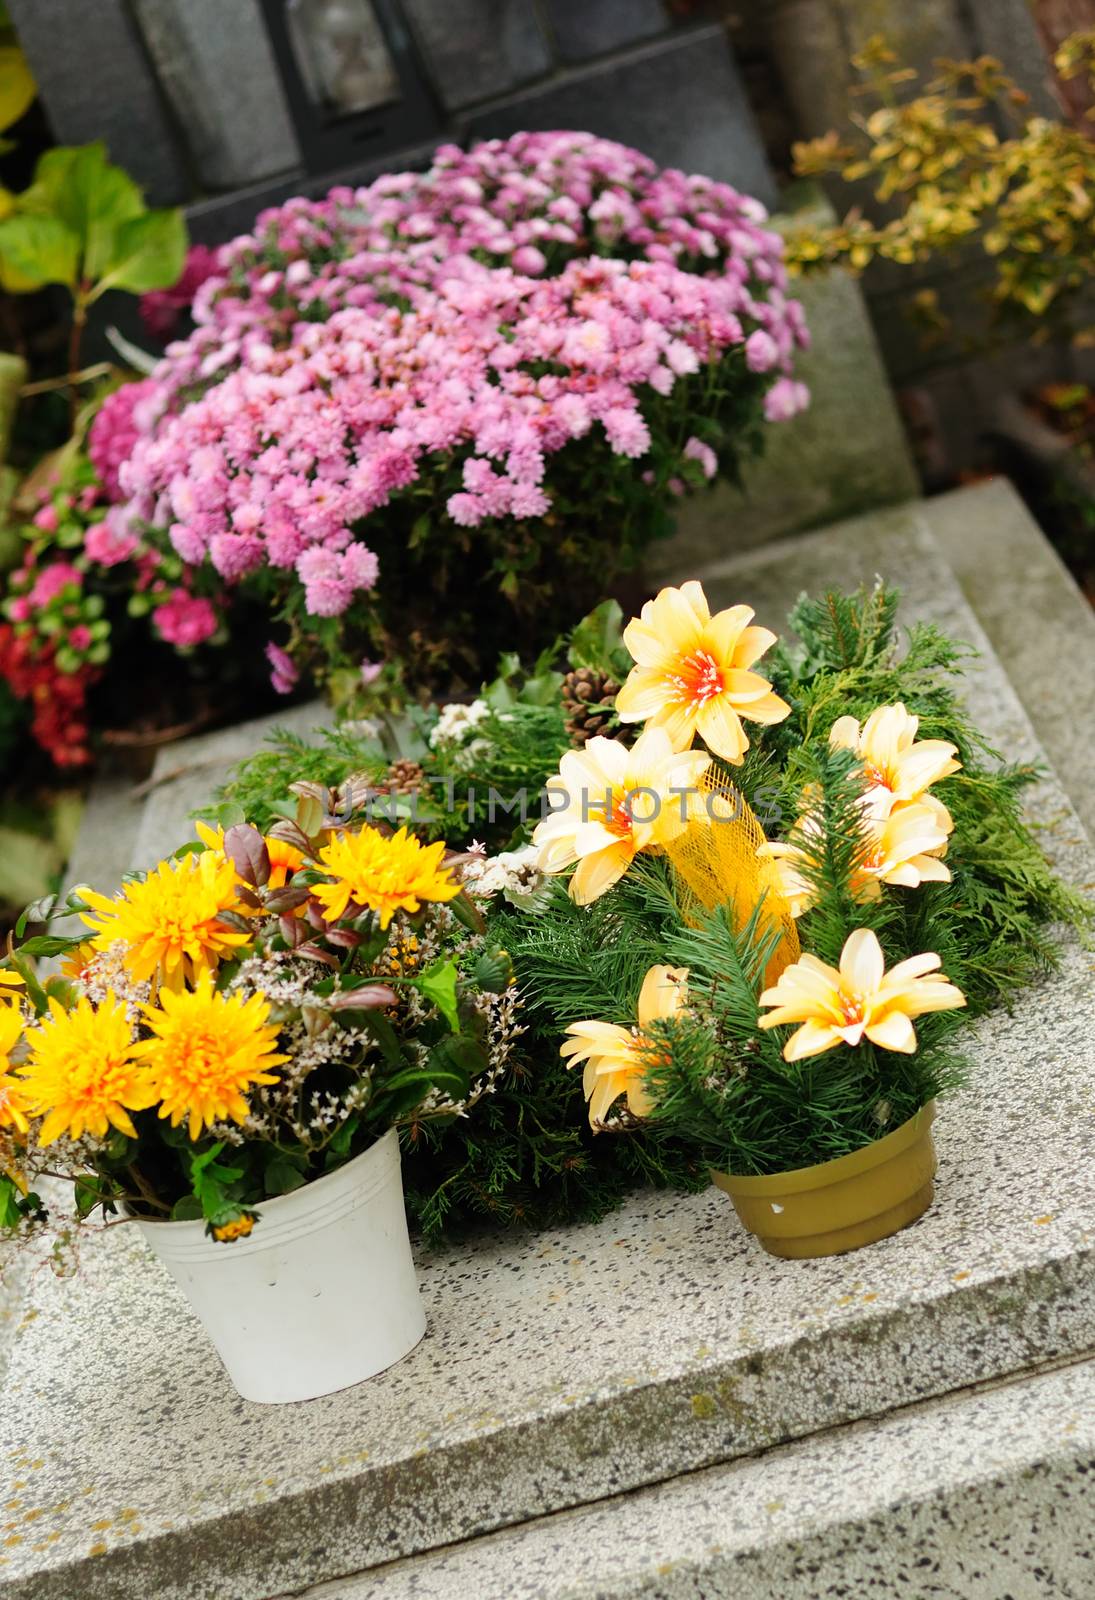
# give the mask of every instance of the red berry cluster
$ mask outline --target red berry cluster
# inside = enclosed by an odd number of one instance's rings
[[[59,767],[73,767],[87,764],[92,759],[89,744],[90,728],[85,714],[87,692],[102,673],[96,667],[84,666],[74,672],[60,671],[55,662],[56,648],[52,643],[39,640],[28,634],[19,635],[10,624],[0,624],[0,675],[18,698],[29,700],[33,709],[32,734]]]

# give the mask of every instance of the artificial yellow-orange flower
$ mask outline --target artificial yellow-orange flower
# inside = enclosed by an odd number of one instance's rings
[[[904,804],[881,816],[867,811],[864,816],[865,851],[853,871],[850,886],[852,894],[861,903],[879,899],[882,884],[915,888],[926,882],[950,882],[952,873],[940,858],[945,854],[952,822],[944,806],[927,804],[925,800]],[[799,917],[813,905],[816,892],[806,872],[807,854],[801,844],[791,841],[768,841],[757,853],[774,859],[779,876],[780,888],[794,917]],[[818,816],[809,813],[797,822],[795,833],[816,834],[822,825]]]
[[[136,1045],[133,1053],[143,1064],[161,1118],[169,1118],[173,1127],[186,1121],[190,1140],[197,1140],[205,1127],[222,1120],[245,1121],[249,1108],[244,1092],[255,1086],[275,1083],[278,1077],[271,1070],[290,1059],[276,1050],[278,1027],[270,1022],[270,1004],[263,994],[247,997],[215,991],[207,973],[193,990],[161,992],[159,1005],[143,1006],[145,1024],[153,1036]]]
[[[14,1002],[19,998],[15,991],[23,989],[25,985],[24,980],[18,973],[0,968],[0,1001]]]
[[[626,1097],[629,1111],[638,1116],[648,1115],[653,1106],[643,1081],[657,1046],[643,1034],[654,1021],[676,1017],[687,1001],[687,970],[657,964],[647,972],[637,1004],[637,1027],[630,1028],[594,1021],[578,1022],[567,1027],[568,1038],[559,1051],[570,1067],[584,1062],[584,1091],[589,1102],[589,1120],[595,1131],[603,1124],[610,1108],[622,1094]]]
[[[948,809],[928,791],[932,784],[961,770],[955,744],[942,740],[916,740],[920,719],[909,713],[903,703],[877,707],[862,725],[851,715],[837,719],[830,732],[830,744],[853,751],[862,763],[867,783],[866,806],[873,815],[884,816],[905,805],[919,803],[934,811],[938,823],[949,834],[951,827]]]
[[[0,1006],[0,1129],[13,1129],[19,1133],[26,1133],[28,1126],[25,1087],[12,1073],[12,1055],[23,1034],[23,1019],[18,1009],[11,1004]]]
[[[645,721],[649,727],[664,728],[676,750],[689,747],[698,731],[710,750],[732,764],[740,764],[750,744],[741,719],[767,724],[781,723],[790,713],[790,707],[774,693],[768,680],[750,670],[777,638],[766,628],[751,625],[754,610],[742,604],[711,615],[702,586],[693,580],[679,588],[665,587],[625,629],[623,639],[636,663],[616,699],[616,714],[625,722]]]
[[[265,888],[271,893],[285,886],[290,877],[306,863],[302,852],[290,843],[275,836],[262,835],[270,865],[270,872]],[[219,825],[215,828],[199,820],[194,826],[199,837],[208,848],[224,855],[224,828]]]
[[[29,1059],[16,1070],[23,1084],[27,1107],[32,1114],[45,1116],[37,1140],[46,1146],[64,1133],[75,1140],[86,1134],[103,1139],[111,1126],[131,1136],[137,1135],[129,1112],[148,1108],[155,1100],[147,1075],[134,1060],[133,1028],[122,1005],[110,990],[97,1007],[84,996],[68,1011],[52,996],[49,1000],[49,1016],[28,1031]]]
[[[231,1242],[239,1238],[249,1236],[253,1230],[255,1222],[255,1214],[243,1213],[229,1222],[213,1227],[211,1231],[214,1239],[220,1242]]]
[[[138,981],[158,979],[168,988],[180,988],[248,943],[250,936],[220,919],[226,911],[238,911],[238,878],[231,862],[212,850],[162,862],[144,879],[130,882],[112,899],[85,888],[83,898],[94,914],[82,918],[94,931],[93,947],[101,951],[120,941],[125,947],[123,959],[127,972]]]
[[[352,906],[377,912],[381,929],[387,929],[396,911],[417,912],[423,902],[445,902],[457,897],[462,886],[452,878],[452,869],[441,865],[446,846],[442,840],[426,847],[403,827],[389,838],[368,825],[355,832],[337,832],[322,849],[317,860],[329,881],[315,884],[312,897],[320,903],[329,922],[336,922],[347,915]]]
[[[95,945],[93,940],[87,939],[67,951],[61,959],[60,970],[64,976],[75,979],[81,978],[84,974],[95,954]]]
[[[886,973],[883,953],[874,931],[859,928],[845,940],[838,970],[807,954],[784,970],[775,986],[762,992],[759,1004],[775,1008],[758,1021],[762,1029],[794,1023],[801,1024],[784,1045],[783,1056],[788,1063],[818,1054],[842,1043],[855,1047],[865,1038],[884,1049],[911,1054],[918,1044],[911,1019],[928,1012],[965,1006],[964,994],[939,971],[940,959],[935,953],[920,954],[902,962]]]
[[[621,878],[638,852],[658,848],[679,835],[687,827],[688,796],[694,793],[711,757],[704,751],[675,751],[667,733],[659,728],[646,729],[632,748],[601,736],[590,739],[582,750],[567,751],[561,759],[559,774],[546,785],[552,812],[537,825],[532,840],[539,848],[538,866],[543,873],[558,874],[578,862],[569,884],[570,897],[583,906],[594,901]]]

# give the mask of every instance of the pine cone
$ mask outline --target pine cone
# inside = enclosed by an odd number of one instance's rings
[[[606,733],[614,719],[614,702],[620,686],[610,677],[589,667],[580,667],[565,674],[561,690],[562,701],[566,715],[566,729],[574,745],[582,746],[592,737]]]
[[[410,795],[428,788],[428,781],[424,770],[420,763],[414,760],[405,758],[394,761],[389,768],[387,783],[387,792],[402,795]]]

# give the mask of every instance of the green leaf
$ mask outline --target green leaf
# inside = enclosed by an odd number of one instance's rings
[[[616,600],[605,600],[576,626],[571,636],[568,651],[568,659],[572,668],[587,667],[610,675],[619,670],[621,663],[623,614]]]
[[[99,1175],[80,1173],[74,1181],[75,1202],[78,1214],[81,1218],[86,1218],[98,1206],[111,1198],[111,1188]]]
[[[62,937],[58,936],[41,935],[24,941],[20,947],[20,952],[25,956],[41,958],[48,958],[64,954],[83,942],[81,936]]]
[[[105,148],[100,142],[77,148],[67,165],[58,174],[52,188],[53,211],[80,242],[83,260],[82,277],[94,281],[100,280],[116,258],[116,235],[118,230],[133,219],[141,219],[145,209],[140,189],[124,170],[107,162]]]
[[[203,1214],[201,1203],[197,1196],[193,1194],[187,1194],[176,1201],[171,1211],[171,1219],[178,1221],[193,1221],[202,1220]]]
[[[22,51],[14,45],[0,46],[0,130],[6,130],[22,117],[35,99],[37,91],[35,81]]]
[[[113,232],[109,255],[93,298],[110,289],[121,289],[136,293],[173,286],[182,274],[187,250],[187,232],[181,209],[151,211],[120,224]]]
[[[306,1181],[305,1175],[292,1160],[284,1156],[278,1156],[267,1166],[264,1176],[264,1184],[266,1195],[271,1196],[288,1193],[304,1185]]]
[[[0,282],[14,292],[25,292],[54,282],[73,289],[77,282],[80,248],[80,240],[57,218],[43,215],[19,214],[0,222]]]
[[[459,1020],[457,1006],[457,968],[452,959],[447,957],[439,960],[411,980],[413,987],[438,1008],[454,1033],[459,1032]]]

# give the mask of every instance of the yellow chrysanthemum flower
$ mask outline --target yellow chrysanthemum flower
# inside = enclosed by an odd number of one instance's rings
[[[397,909],[415,913],[423,902],[445,902],[457,897],[462,886],[452,878],[452,870],[441,865],[445,850],[444,840],[425,847],[403,827],[390,838],[367,826],[356,832],[336,833],[322,849],[317,860],[331,881],[314,885],[313,896],[320,903],[329,922],[341,920],[352,907],[377,912],[381,929],[387,929]]]
[[[750,744],[741,719],[767,724],[778,724],[790,714],[790,706],[774,693],[767,679],[749,670],[777,639],[765,628],[750,625],[755,612],[749,606],[737,605],[712,616],[701,584],[692,580],[679,588],[665,587],[626,627],[622,638],[636,663],[616,699],[616,714],[625,722],[642,721],[666,731],[675,749],[687,749],[698,732],[711,751],[733,764],[740,764]]]
[[[169,1118],[173,1127],[186,1120],[190,1139],[197,1140],[204,1128],[219,1120],[245,1121],[249,1108],[243,1092],[254,1086],[275,1083],[278,1077],[270,1071],[290,1059],[276,1050],[278,1027],[269,1022],[270,1004],[261,993],[248,998],[216,992],[207,974],[193,991],[161,991],[159,1005],[143,1006],[145,1024],[154,1036],[134,1046],[134,1054],[143,1063],[162,1118]]]
[[[119,941],[125,945],[125,969],[138,981],[158,979],[167,987],[179,990],[248,942],[249,936],[220,920],[224,912],[237,909],[238,878],[230,861],[213,851],[162,862],[144,880],[128,883],[114,899],[84,889],[82,897],[95,914],[82,917],[94,931],[93,948],[104,949]]]
[[[28,1032],[29,1059],[17,1069],[31,1114],[45,1115],[37,1140],[45,1146],[64,1133],[75,1140],[86,1133],[103,1139],[111,1126],[133,1137],[137,1133],[128,1112],[148,1108],[155,1100],[146,1075],[134,1060],[133,1029],[124,1007],[109,990],[101,1005],[95,1006],[84,996],[68,1011],[52,996],[49,1001],[50,1016]]]
[[[902,702],[876,708],[862,726],[852,715],[839,718],[830,730],[830,744],[853,751],[862,763],[868,786],[865,798],[868,810],[875,816],[886,816],[903,806],[918,803],[934,811],[938,823],[948,834],[951,830],[948,808],[927,792],[932,784],[961,770],[955,744],[942,740],[916,740],[920,719],[909,713]]]
[[[842,1043],[855,1047],[865,1038],[884,1049],[904,1053],[915,1052],[917,1040],[911,1019],[927,1012],[964,1007],[966,997],[938,971],[941,959],[934,953],[920,954],[902,962],[886,974],[883,953],[874,931],[859,928],[845,940],[838,970],[807,954],[783,972],[777,984],[761,993],[759,1004],[775,1008],[758,1022],[762,1029],[793,1023],[801,1024],[785,1045],[782,1056],[790,1062],[819,1054]]]
[[[22,1036],[24,1027],[22,1015],[14,1005],[0,1006],[0,1129],[11,1129],[24,1134],[28,1128],[25,1086],[11,1074],[11,1055]]]
[[[699,780],[711,761],[706,751],[676,751],[663,728],[647,728],[630,750],[619,741],[594,736],[581,750],[567,751],[561,758],[559,774],[546,784],[552,810],[536,827],[532,840],[539,848],[538,868],[549,875],[561,872],[578,862],[569,884],[570,897],[579,905],[590,904],[622,878],[637,853],[657,848],[679,836],[687,827],[688,797],[697,792]]]
[[[648,1115],[653,1106],[642,1082],[651,1062],[651,1041],[643,1035],[654,1021],[676,1016],[687,1001],[687,970],[657,964],[647,972],[637,1004],[637,1027],[630,1028],[594,1021],[577,1022],[566,1029],[569,1039],[559,1049],[569,1067],[584,1062],[584,1091],[589,1103],[589,1121],[596,1132],[612,1106],[621,1095],[626,1096],[629,1111],[638,1116]]]

